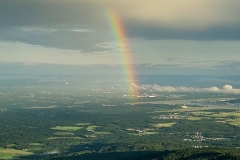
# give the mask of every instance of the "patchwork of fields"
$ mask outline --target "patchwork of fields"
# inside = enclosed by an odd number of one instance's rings
[[[10,108],[2,107],[5,112],[0,112],[1,129],[0,138],[0,159],[13,159],[19,157],[23,159],[35,159],[45,157],[53,157],[64,154],[69,155],[73,153],[77,155],[83,155],[89,153],[102,153],[134,151],[159,151],[177,149],[204,147],[221,147],[238,148],[240,139],[239,133],[240,131],[240,106],[237,104],[224,103],[226,99],[232,100],[230,97],[222,98],[226,95],[219,95],[220,98],[212,98],[201,99],[195,98],[187,99],[187,97],[177,99],[150,101],[144,100],[138,103],[125,103],[130,101],[122,98],[104,98],[100,95],[89,100],[89,97],[83,97],[75,95],[54,95],[44,97],[44,99],[42,94],[38,100],[28,96],[24,101],[21,99],[13,105],[10,102],[5,106],[12,105]],[[106,105],[109,102],[110,106]]]

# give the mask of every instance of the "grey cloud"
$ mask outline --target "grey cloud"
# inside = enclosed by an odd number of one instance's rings
[[[14,42],[18,41],[34,45],[38,45],[46,47],[77,50],[84,52],[93,52],[107,50],[97,45],[97,44],[108,40],[109,35],[106,34],[105,29],[108,24],[103,20],[104,16],[102,9],[100,6],[84,0],[68,0],[70,1],[62,0],[0,0],[0,38],[4,41],[10,41]]]
[[[58,48],[63,49],[77,50],[85,52],[88,52],[103,51],[107,49],[97,45],[100,42],[107,39],[106,35],[103,33],[98,33],[90,31],[86,29],[72,28],[33,28],[29,27],[27,28],[15,27],[11,27],[13,28],[5,29],[1,29],[0,32],[0,38],[6,41],[14,41],[12,42],[18,41],[34,45],[40,45],[46,47]]]
[[[101,13],[101,7],[93,4],[86,1],[68,0],[70,1],[62,0],[20,0],[22,1],[16,0],[0,0],[0,27],[19,26],[56,26],[83,25],[86,27],[91,26],[95,26],[103,24],[101,19],[103,15],[98,13]]]
[[[240,24],[236,25],[230,25],[232,24],[227,25],[211,26],[205,28],[195,29],[189,30],[191,29],[180,29],[172,27],[166,27],[163,25],[158,25],[140,22],[138,21],[127,21],[126,24],[127,31],[129,36],[132,37],[142,38],[150,40],[160,40],[169,39],[190,40],[240,40]]]
[[[188,1],[184,0],[185,6],[179,8],[168,1],[158,0],[144,1],[140,4],[136,6],[139,2],[136,0],[129,2],[129,0],[103,0],[101,1],[95,0],[11,0],[0,0],[0,39],[7,41],[19,41],[35,45],[40,45],[46,47],[53,47],[63,49],[70,49],[79,50],[85,52],[91,52],[109,50],[109,49],[96,44],[113,41],[107,18],[105,5],[110,4],[118,12],[124,23],[129,38],[135,37],[149,40],[170,39],[199,40],[240,40],[240,23],[235,16],[238,16],[236,6],[231,13],[235,1],[231,0],[225,11],[227,16],[221,19],[220,10],[225,2],[221,0],[216,7],[216,11],[212,12],[209,8],[213,5],[205,0],[203,4],[201,1],[197,12],[193,12],[193,16],[189,15],[192,10],[191,6],[196,4],[192,3],[188,6]],[[192,24],[192,18],[195,22],[196,15],[199,24],[204,23],[203,27],[193,28],[197,26]],[[209,11],[203,14],[203,11],[206,4]],[[170,11],[169,17],[161,14]],[[165,11],[158,12],[158,4],[161,8]],[[175,19],[180,12],[181,14],[180,19]],[[154,12],[151,12],[151,8],[155,6]],[[210,18],[207,18],[207,14],[211,14]],[[206,19],[201,21],[202,17],[206,17]],[[187,25],[192,25],[193,30]],[[173,7],[169,11],[167,7]],[[188,7],[184,13],[184,7]],[[199,17],[199,13],[204,15]],[[211,21],[215,21],[221,21],[217,23]],[[151,21],[147,21],[150,17]],[[185,25],[177,25],[181,23]],[[233,18],[227,21],[232,16]],[[25,30],[18,29],[25,28]],[[36,29],[31,30],[32,27]],[[177,10],[176,14],[174,9]]]
[[[222,61],[224,62],[219,62],[218,64],[219,68],[225,68],[227,70],[234,70],[235,69],[239,70],[240,68],[240,61]]]
[[[139,64],[135,65],[136,72],[140,74],[154,74],[173,75],[237,75],[239,74],[240,66],[240,61],[222,61],[214,62],[202,61],[204,62],[198,61],[194,61],[193,63],[189,63],[185,65],[183,64],[150,64],[152,63]]]

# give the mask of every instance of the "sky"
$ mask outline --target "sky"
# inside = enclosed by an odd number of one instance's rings
[[[240,58],[239,54],[240,50],[240,0],[234,0],[153,0],[142,1],[138,0],[25,0],[0,0],[0,72],[8,72],[26,67],[34,68],[45,66],[58,68],[66,66],[78,69],[83,67],[86,72],[99,73],[114,73],[123,72],[122,66],[127,65],[135,66],[136,74],[176,74],[191,75],[195,74],[218,75],[239,75],[240,67]],[[125,38],[120,40],[116,38],[110,24],[108,9],[113,10],[120,18],[120,20],[126,34]],[[121,59],[121,54],[118,44],[126,38],[127,43],[120,47],[128,47],[132,57],[132,61],[125,61]],[[85,69],[92,68],[91,71]]]

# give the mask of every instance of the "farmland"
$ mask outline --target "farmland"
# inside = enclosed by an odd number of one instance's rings
[[[83,127],[69,126],[57,126],[55,127],[51,127],[51,129],[55,130],[68,131],[76,131],[83,128]]]
[[[24,156],[33,154],[33,153],[21,150],[12,149],[8,149],[0,148],[0,159],[11,159],[17,156]]]

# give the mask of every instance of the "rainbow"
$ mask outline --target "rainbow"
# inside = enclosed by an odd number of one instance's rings
[[[120,17],[116,12],[116,11],[110,8],[107,8],[107,16],[108,22],[113,34],[114,34],[114,38],[116,39],[118,51],[120,52],[120,54],[122,61],[124,72],[125,75],[127,80],[127,87],[129,90],[129,94],[134,97],[136,97],[138,94],[138,89],[137,84],[138,84],[135,70],[133,64],[132,56],[131,52],[127,38],[127,35],[124,26],[123,22],[122,22]]]

